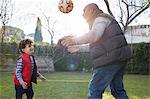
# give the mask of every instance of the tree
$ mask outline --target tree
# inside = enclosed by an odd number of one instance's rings
[[[24,31],[19,28],[11,26],[5,26],[5,36],[4,34],[5,38],[2,40],[5,42],[18,42],[24,38],[25,36]],[[3,26],[1,29],[0,27],[0,32],[3,31]]]
[[[35,30],[34,41],[37,42],[42,42],[43,39],[41,29],[41,21],[39,17],[37,19],[37,25]]]
[[[123,28],[123,31],[126,31],[128,25],[136,18],[140,15],[150,7],[150,0],[118,0],[118,3],[120,11],[120,19],[119,24],[120,22]],[[108,0],[104,0],[105,3],[107,7],[107,9],[111,16],[112,14],[113,18],[114,16],[109,5],[109,4]],[[117,3],[117,0],[116,1]]]
[[[55,30],[54,26],[55,27],[57,21],[51,17],[47,15],[40,9],[42,13],[43,17],[44,15],[43,19],[44,23],[43,21],[44,24],[41,24],[42,28],[43,28],[49,33],[50,37],[50,45],[48,45],[48,49],[49,48],[47,52],[46,51],[46,56],[43,57],[43,59],[47,65],[49,69],[53,63],[53,65],[60,60],[66,55],[67,55],[67,53],[66,49],[61,46],[54,43],[54,39],[56,38],[54,38],[56,34]],[[49,62],[50,60],[52,64],[48,64],[50,63],[46,60],[49,59]]]
[[[124,34],[126,30],[129,24],[130,24],[138,17],[143,13],[148,10],[149,7],[150,9],[150,0],[118,0],[118,6],[120,10],[120,18],[119,16],[120,20],[119,23],[121,24],[122,28],[122,29],[124,32]],[[112,14],[113,18],[114,16],[111,10],[110,9],[109,3],[108,0],[104,0],[105,3],[107,7],[107,9],[111,16]],[[129,45],[131,46],[132,52],[133,54],[133,44]],[[133,60],[132,58],[130,62],[132,63],[132,64],[134,67]],[[131,31],[131,35],[133,35],[132,33]],[[144,57],[146,55],[145,53]],[[133,58],[136,59],[136,58],[137,57]],[[147,66],[146,64],[145,66]]]
[[[13,8],[11,0],[0,0],[0,26],[3,26],[1,27],[0,36],[0,44],[1,42],[0,49],[0,53],[1,51],[0,55],[2,55],[2,58],[0,58],[0,62],[3,64],[1,64],[3,67],[4,62],[5,62],[3,57],[5,57],[4,48],[3,50],[3,45],[6,29],[6,24],[8,24],[8,23],[11,18],[13,14],[12,15],[13,9]]]
[[[54,64],[59,60],[62,58],[64,58],[62,57],[66,54],[64,54],[65,50],[57,51],[60,49],[63,49],[61,47],[56,45],[55,43],[54,45],[54,37],[56,33],[54,29],[54,27],[57,21],[52,19],[52,18],[47,15],[42,11],[41,11],[44,17],[45,21],[46,24],[42,24],[42,27],[46,29],[50,36],[51,43],[50,47],[51,45],[50,49],[51,51],[50,52],[52,53],[47,53],[52,59]],[[61,53],[62,55],[63,56],[57,55]],[[60,52],[62,51],[62,53]]]
[[[10,0],[0,0],[0,19],[2,26],[2,30],[0,34],[1,39],[1,43],[5,42],[4,41],[5,34],[6,28],[6,24],[8,24],[8,23],[11,18],[13,14],[12,11],[13,13],[13,8],[12,1]]]

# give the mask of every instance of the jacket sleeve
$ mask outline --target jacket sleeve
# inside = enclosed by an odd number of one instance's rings
[[[74,39],[77,45],[84,44],[92,43],[97,41],[98,39],[99,41],[99,37],[100,39],[103,34],[105,29],[109,23],[109,21],[107,19],[103,18],[99,17],[101,18],[95,19],[95,20],[93,24],[92,29],[87,33],[79,37],[74,37]]]

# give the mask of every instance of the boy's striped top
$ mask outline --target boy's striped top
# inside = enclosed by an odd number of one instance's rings
[[[16,72],[17,79],[18,79],[20,84],[22,84],[24,82],[22,76],[22,71],[23,65],[21,57],[18,61],[17,59],[17,67],[15,72]],[[32,71],[33,73],[34,63],[32,56],[30,56],[31,63],[32,69]],[[40,75],[39,71],[37,75],[40,76],[41,74]]]

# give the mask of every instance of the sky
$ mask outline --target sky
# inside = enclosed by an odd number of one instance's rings
[[[45,19],[44,14],[48,17],[50,17],[51,23],[56,22],[56,23],[54,26],[54,31],[55,33],[54,40],[56,43],[58,39],[66,35],[73,35],[78,36],[82,35],[87,32],[88,32],[88,25],[84,19],[82,15],[83,13],[83,9],[87,4],[92,3],[96,3],[99,7],[101,9],[105,12],[107,13],[107,10],[104,2],[102,1],[104,0],[72,0],[74,4],[74,6],[73,11],[68,14],[64,14],[62,13],[58,10],[58,6],[59,0],[15,0],[13,1],[14,5],[13,16],[9,24],[12,26],[17,27],[23,30],[26,35],[35,32],[37,17],[40,17],[41,21],[43,25],[42,31],[43,41],[46,42],[50,42],[50,36],[46,29],[43,27],[46,27],[46,23]],[[146,13],[146,14],[138,19],[139,21],[135,24],[150,24],[150,18],[148,19],[148,13]],[[118,10],[117,10],[115,2],[112,2],[115,0],[109,0],[111,8],[112,8],[112,12],[115,13],[115,16],[118,16]],[[146,17],[148,20],[145,20]]]

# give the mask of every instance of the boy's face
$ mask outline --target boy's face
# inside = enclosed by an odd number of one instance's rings
[[[24,53],[25,52],[30,54],[34,52],[34,48],[35,46],[32,42],[30,46],[28,43],[24,49],[22,49]]]

